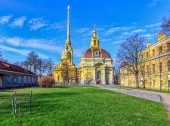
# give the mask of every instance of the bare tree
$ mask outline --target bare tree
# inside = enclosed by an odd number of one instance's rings
[[[51,58],[45,59],[40,58],[37,53],[36,53],[32,51],[33,52],[28,53],[26,60],[21,62],[15,62],[15,64],[29,70],[38,75],[41,77],[41,76],[46,74],[51,75],[52,73],[53,68],[54,66],[54,62]]]
[[[32,51],[32,52],[29,53],[27,57],[26,62],[28,63],[29,69],[30,70],[34,73],[37,74],[38,62],[38,58],[39,58],[37,53],[36,53]]]
[[[139,53],[144,47],[144,38],[136,34],[137,35],[133,35],[129,37],[124,41],[120,44],[120,49],[118,51],[117,57],[119,60],[121,65],[122,63],[127,68],[129,72],[133,74],[135,77],[135,81],[136,87],[139,87],[139,81],[138,83],[139,76],[139,72],[141,67],[140,64],[141,60],[139,54]]]
[[[47,63],[46,59],[42,59],[40,58],[38,59],[37,70],[40,77],[40,79],[42,75],[46,73],[47,69],[47,67],[48,63]]]
[[[54,61],[50,58],[48,59],[46,59],[47,73],[48,75],[52,75],[52,73],[54,66]]]
[[[170,17],[167,17],[163,18],[161,26],[161,32],[166,33],[168,35],[170,35]]]
[[[29,63],[27,60],[22,62],[21,61],[20,66],[31,71],[31,66],[30,68]]]

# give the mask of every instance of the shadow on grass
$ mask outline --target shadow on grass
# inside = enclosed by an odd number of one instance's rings
[[[0,92],[16,92],[12,90],[14,89],[0,89]]]
[[[35,94],[33,93],[32,99],[31,116],[29,113],[29,99],[26,94],[18,94],[19,96],[18,102],[20,103],[21,117],[33,116],[37,115],[38,116],[42,116],[48,114],[46,113],[50,113],[55,110],[59,110],[64,107],[64,109],[70,109],[70,107],[63,104],[62,99],[62,97],[74,97],[74,95],[78,95],[81,93],[65,92],[52,92],[54,93],[49,93]],[[0,110],[3,110],[1,111],[0,112],[2,114],[6,116],[4,117],[8,117],[11,116],[12,118],[12,104],[10,95],[4,95],[0,97],[1,101],[2,99],[3,101],[4,102],[0,103]],[[8,113],[10,112],[11,114]]]

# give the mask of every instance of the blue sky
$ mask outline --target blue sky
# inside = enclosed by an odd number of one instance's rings
[[[0,0],[0,47],[4,58],[11,62],[21,61],[25,60],[26,56],[30,51],[34,51],[39,54],[40,57],[45,58],[52,58],[56,65],[60,59],[61,53],[64,47],[65,42],[66,38],[66,11],[67,5],[71,5],[70,16],[71,24],[71,34],[72,46],[74,50],[74,61],[77,66],[78,64],[83,52],[89,47],[93,29],[94,23],[96,27],[100,41],[101,47],[107,50],[111,55],[114,61],[120,43],[126,38],[131,35],[136,33],[140,34],[145,37],[146,37],[146,41],[156,42],[156,35],[159,31],[159,27],[163,17],[170,15],[170,0],[104,0],[106,1],[98,0],[86,0],[82,1],[78,0],[20,0]]]

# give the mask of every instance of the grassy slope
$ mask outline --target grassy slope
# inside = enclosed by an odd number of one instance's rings
[[[141,99],[109,91],[92,87],[64,87],[66,88],[58,87],[55,88],[44,89],[40,88],[34,88],[20,89],[16,91],[23,95],[22,96],[21,99],[23,103],[21,105],[21,110],[22,116],[15,119],[12,116],[11,107],[11,103],[10,94],[15,93],[11,91],[9,92],[0,92],[0,125],[5,126],[21,125],[32,126],[51,126],[49,125],[56,126],[95,126],[93,125],[100,126],[126,126],[130,125],[137,126],[141,125],[146,126],[168,126],[168,122],[166,113],[164,108],[162,104]],[[22,100],[27,97],[24,94],[29,92],[31,89],[33,92],[33,106],[31,115],[28,113],[28,109],[25,103],[25,100]]]

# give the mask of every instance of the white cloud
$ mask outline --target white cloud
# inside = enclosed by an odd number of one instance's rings
[[[17,47],[30,48],[45,50],[52,52],[56,52],[61,53],[61,52],[63,48],[59,46],[58,47],[55,43],[58,41],[54,40],[42,39],[38,39],[32,38],[34,39],[29,39],[18,37],[1,37],[3,41],[9,44],[9,45]]]
[[[148,5],[149,9],[150,8],[157,6],[161,0],[151,0],[151,1]]]
[[[8,43],[9,44],[13,46],[19,46],[22,42],[23,40],[21,38],[17,37],[10,37],[12,38],[8,37],[1,37],[3,41]]]
[[[40,39],[27,39],[29,40],[24,40],[24,44],[25,43],[29,45],[24,45],[31,48],[35,48],[45,50],[49,50],[47,51],[62,53],[60,52],[64,49],[60,46],[58,46],[54,44],[56,42],[54,40],[50,40]]]
[[[133,30],[132,33],[138,33],[145,32],[147,30],[141,29],[135,29],[137,30]]]
[[[104,42],[109,42],[113,40],[110,38],[104,38],[99,41]]]
[[[144,37],[148,40],[153,40],[155,35],[156,34],[152,34],[148,33],[148,34],[141,35]]]
[[[146,28],[151,28],[160,27],[161,23],[152,23],[154,24],[145,25]]]
[[[128,26],[130,27],[126,26],[128,27],[116,27],[110,28],[107,30],[106,30],[104,34],[107,35],[111,35],[113,33],[118,32],[127,31],[133,29],[135,27]]]
[[[32,30],[37,30],[48,25],[47,22],[48,21],[45,21],[41,18],[34,18],[29,21],[31,31]]]
[[[22,28],[24,24],[25,20],[26,22],[26,17],[24,16],[22,17],[20,17],[14,20],[10,25],[12,27],[17,27]]]
[[[118,44],[122,42],[124,40],[116,40],[118,41],[113,41],[112,44]]]
[[[0,17],[0,24],[8,24],[10,20],[12,17],[11,15],[6,15],[8,16],[4,16]]]
[[[21,55],[26,56],[30,51],[31,50],[19,49],[13,48],[8,46],[0,45],[0,48],[3,50],[11,52],[20,54]]]
[[[123,32],[120,34],[125,35],[129,35],[131,33],[127,32]]]
[[[33,50],[23,49],[19,49],[7,46],[1,45],[0,46],[0,47],[2,50],[10,52],[19,54],[25,56],[29,55],[27,54],[29,53]],[[42,58],[50,58],[48,56],[38,52],[35,52]]]
[[[53,24],[47,29],[56,29],[61,31],[64,30],[65,26],[65,24],[58,22],[57,22]]]
[[[90,29],[88,28],[79,28],[81,29],[76,29],[75,32],[78,33],[89,33]]]
[[[76,57],[82,57],[82,55],[83,49],[74,49],[73,53],[75,54],[72,54]]]

